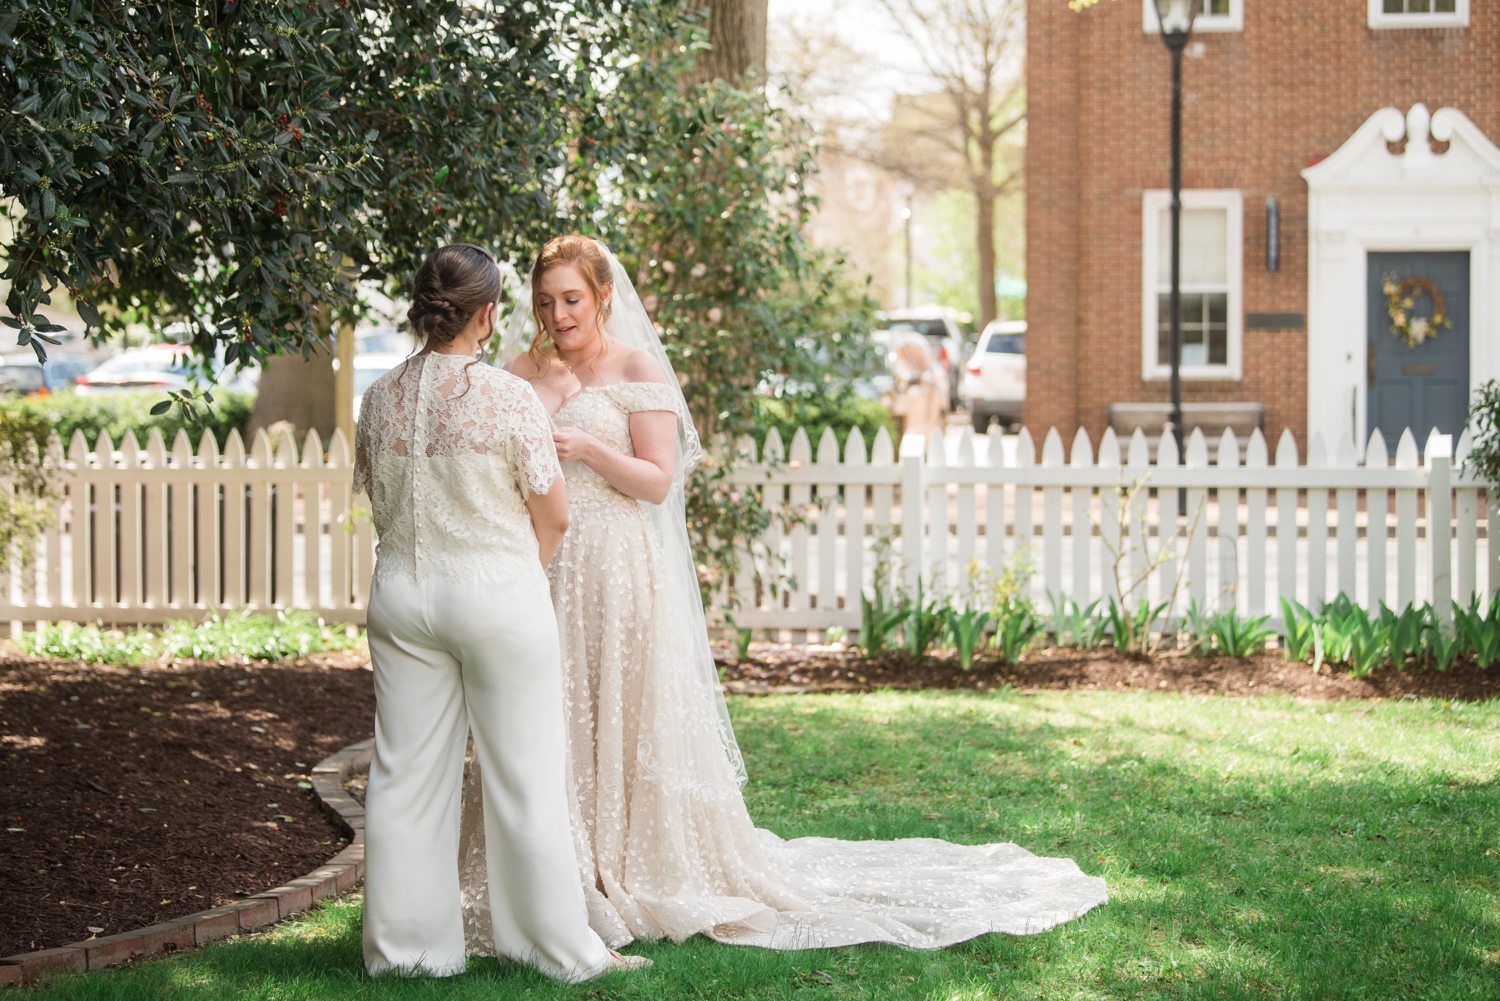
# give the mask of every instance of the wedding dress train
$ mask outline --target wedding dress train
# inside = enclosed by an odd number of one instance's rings
[[[637,939],[684,939],[700,933],[725,943],[798,950],[882,941],[919,949],[938,948],[991,932],[1027,934],[1043,931],[1107,901],[1104,879],[1085,875],[1071,859],[1041,858],[1013,844],[964,846],[933,839],[845,841],[811,837],[786,841],[753,826],[742,796],[735,763],[726,751],[715,699],[681,662],[683,631],[694,628],[663,595],[662,549],[642,504],[617,491],[582,463],[564,463],[572,525],[549,570],[561,644],[568,734],[568,773],[573,832],[591,927],[613,948]],[[632,454],[628,415],[640,410],[679,410],[674,388],[649,382],[587,388],[555,414],[554,423],[581,428],[624,454]],[[481,788],[476,764],[466,787],[462,811],[461,878],[467,947],[472,955],[493,954],[484,855]]]

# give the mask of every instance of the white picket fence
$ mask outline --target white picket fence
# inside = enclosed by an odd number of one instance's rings
[[[1447,436],[1430,435],[1421,454],[1410,430],[1401,437],[1394,466],[1378,433],[1360,455],[1347,437],[1331,454],[1315,436],[1304,465],[1290,434],[1282,434],[1273,462],[1258,431],[1244,450],[1228,431],[1214,449],[1195,431],[1180,464],[1173,441],[1163,440],[1155,464],[1140,432],[1123,445],[1107,430],[1096,451],[1081,430],[1066,455],[1057,431],[1048,432],[1038,459],[1030,432],[976,438],[966,429],[954,440],[909,441],[901,457],[883,430],[868,451],[858,430],[851,432],[842,453],[831,431],[822,435],[815,460],[806,434],[799,429],[788,452],[772,430],[759,457],[750,441],[740,442],[733,482],[763,489],[773,528],[742,555],[742,568],[719,597],[742,627],[803,632],[860,625],[859,592],[871,585],[876,540],[889,536],[907,588],[962,589],[969,564],[995,569],[1019,558],[1034,563],[1033,596],[1046,607],[1049,594],[1070,594],[1081,605],[1116,592],[1112,552],[1123,550],[1134,567],[1164,544],[1171,556],[1150,576],[1145,597],[1165,601],[1182,570],[1181,611],[1188,601],[1278,617],[1278,594],[1313,605],[1342,591],[1367,606],[1488,595],[1500,582],[1500,493],[1453,472],[1470,448],[1467,432],[1454,450]],[[314,431],[299,451],[291,437],[257,435],[248,454],[236,433],[221,452],[207,434],[195,454],[185,433],[169,450],[154,431],[143,449],[129,434],[118,448],[103,435],[92,448],[76,433],[65,455],[55,438],[49,454],[63,485],[54,526],[37,540],[34,565],[13,571],[0,618],[18,622],[69,620],[127,624],[201,618],[222,610],[302,608],[331,622],[362,623],[375,545],[365,499],[352,496],[351,450],[338,433],[326,451]],[[1118,487],[1141,483],[1119,543]]]
[[[373,558],[373,530],[367,517],[355,516],[368,504],[351,497],[352,455],[341,432],[336,432],[326,455],[316,432],[309,432],[300,457],[292,436],[283,433],[275,444],[262,430],[247,453],[238,432],[230,434],[221,453],[212,434],[205,433],[195,455],[187,434],[180,431],[170,452],[155,429],[142,450],[132,433],[117,447],[102,433],[91,450],[81,433],[76,433],[65,456],[55,435],[49,451],[63,488],[52,527],[37,540],[34,566],[12,570],[7,604],[0,605],[0,619],[28,622],[64,620],[128,624],[202,618],[229,609],[277,610],[299,606],[329,621],[362,623]]]
[[[1130,599],[1168,600],[1182,573],[1177,615],[1194,599],[1202,607],[1280,616],[1278,596],[1286,595],[1312,607],[1343,592],[1367,607],[1489,594],[1500,582],[1500,493],[1455,473],[1472,445],[1467,431],[1454,450],[1450,436],[1431,434],[1421,455],[1411,430],[1399,439],[1394,465],[1378,431],[1360,452],[1347,436],[1331,453],[1315,434],[1304,465],[1291,433],[1283,432],[1273,460],[1259,430],[1244,449],[1228,430],[1214,448],[1194,430],[1181,463],[1173,439],[1163,439],[1155,464],[1140,430],[1124,444],[1106,430],[1097,452],[1081,428],[1067,453],[1055,428],[1047,434],[1038,460],[1031,435],[974,437],[968,429],[947,444],[937,432],[899,458],[883,429],[868,452],[859,430],[851,431],[841,457],[835,435],[825,430],[814,458],[806,432],[799,428],[788,453],[773,429],[758,462],[753,441],[739,442],[735,484],[762,487],[774,522],[761,547],[741,553],[742,567],[721,596],[740,627],[797,631],[860,626],[859,589],[871,586],[873,539],[891,536],[904,587],[963,591],[971,564],[991,571],[1019,558],[1033,564],[1032,596],[1046,609],[1052,595],[1071,595],[1081,606],[1118,593],[1114,553],[1135,573],[1164,545],[1168,557]],[[1120,488],[1141,484],[1132,496],[1121,542]],[[1451,603],[1438,600],[1438,615],[1450,615]]]

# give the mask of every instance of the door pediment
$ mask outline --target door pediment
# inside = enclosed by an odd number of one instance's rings
[[[1330,157],[1300,172],[1312,190],[1327,191],[1350,187],[1379,187],[1413,181],[1432,186],[1461,185],[1500,185],[1500,150],[1469,118],[1455,108],[1446,107],[1431,115],[1423,104],[1417,103],[1403,116],[1395,107],[1378,110]],[[1446,152],[1434,153],[1430,145],[1434,142],[1449,144]],[[1406,143],[1401,153],[1391,153],[1390,144]]]

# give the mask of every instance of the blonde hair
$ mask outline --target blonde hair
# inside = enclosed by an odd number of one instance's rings
[[[605,325],[613,303],[606,300],[606,293],[612,291],[613,281],[610,263],[600,245],[592,239],[575,234],[555,237],[544,246],[531,271],[532,304],[536,333],[527,353],[537,370],[537,378],[544,374],[551,362],[545,350],[551,342],[538,302],[541,277],[548,271],[559,266],[576,265],[589,289],[600,304],[598,319],[601,337],[599,351],[590,363],[590,367],[607,351],[608,335]]]

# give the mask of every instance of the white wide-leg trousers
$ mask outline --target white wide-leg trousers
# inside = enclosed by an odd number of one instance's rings
[[[554,978],[577,982],[601,973],[610,963],[605,945],[589,927],[570,827],[564,767],[565,739],[557,628],[545,573],[538,565],[534,571],[508,578],[480,576],[452,582],[435,575],[417,582],[404,575],[375,582],[368,605],[368,629],[377,700],[376,737],[366,802],[366,879],[363,940],[366,966],[372,974],[393,971],[454,975],[466,969],[458,870],[459,819],[465,746],[471,729],[482,776],[489,891],[497,954],[530,964]]]

